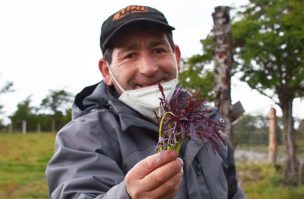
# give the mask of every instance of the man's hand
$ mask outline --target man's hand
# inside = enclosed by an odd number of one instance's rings
[[[150,156],[141,161],[134,166],[126,175],[125,180],[126,188],[129,194],[132,199],[172,199],[175,195],[180,185],[183,173],[183,163],[175,151],[163,151],[162,153],[158,153]]]

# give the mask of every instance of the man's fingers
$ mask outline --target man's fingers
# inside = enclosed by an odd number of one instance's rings
[[[140,180],[140,184],[145,187],[146,187],[146,190],[149,191],[155,189],[159,186],[160,186],[169,179],[171,179],[173,176],[180,175],[180,173],[182,173],[183,162],[182,161],[180,158],[178,158],[173,161],[167,163],[159,167],[152,172],[148,175],[144,177],[144,178]]]
[[[133,177],[134,177],[137,179],[141,179],[143,178],[153,171],[159,167],[168,163],[176,159],[177,159],[178,155],[175,151],[163,151],[163,152],[152,155],[148,157],[141,161],[132,168],[133,171],[137,171],[136,172],[132,172]]]
[[[165,151],[160,153],[152,155],[146,158],[135,165],[127,174],[125,178],[126,187],[129,194],[132,198],[146,198],[146,196],[150,196],[147,198],[163,198],[162,196],[166,195],[168,191],[174,195],[181,180],[183,163],[181,159],[176,157],[179,155],[174,151]],[[165,185],[164,188],[159,188],[163,186],[161,185]],[[155,192],[156,195],[154,195],[154,190]]]
[[[181,170],[170,178],[169,178],[160,185],[156,187],[155,188],[155,189],[148,191],[150,192],[145,193],[150,196],[154,196],[156,198],[166,199],[168,198],[172,199],[178,190],[180,186],[182,179],[183,172],[182,169]]]

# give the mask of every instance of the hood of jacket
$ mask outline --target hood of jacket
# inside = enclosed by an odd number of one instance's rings
[[[108,94],[107,87],[103,82],[99,82],[99,83],[89,86],[86,87],[80,92],[76,95],[72,106],[72,119],[75,119],[90,112],[91,110],[99,108],[106,107],[109,99],[110,98]]]
[[[110,87],[106,85],[103,81],[98,83],[91,86],[85,87],[81,92],[76,95],[72,108],[72,118],[73,120],[87,114],[93,110],[102,109],[108,109],[119,117],[120,123],[122,130],[126,130],[129,126],[136,126],[151,129],[157,131],[157,125],[153,122],[136,111],[127,105],[118,100],[118,94],[114,87]]]

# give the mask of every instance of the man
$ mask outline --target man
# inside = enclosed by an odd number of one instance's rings
[[[173,151],[165,151],[160,154],[155,152],[155,148],[158,141],[158,127],[155,121],[154,111],[159,111],[159,92],[158,83],[163,84],[165,96],[169,97],[174,91],[180,67],[180,50],[174,43],[172,37],[173,27],[169,25],[163,14],[156,9],[145,6],[128,6],[110,16],[102,25],[100,43],[103,56],[99,63],[99,69],[103,77],[103,81],[95,85],[85,88],[76,96],[73,107],[73,120],[59,131],[56,140],[56,151],[49,163],[46,172],[49,188],[50,198],[60,199],[67,198],[76,198],[83,199],[96,198],[113,199],[136,198],[158,199],[235,198],[244,198],[243,193],[239,187],[237,182],[234,162],[230,147],[224,145],[219,147],[215,153],[207,150],[201,138],[184,142],[179,154]],[[211,108],[210,119],[219,120],[216,110]]]

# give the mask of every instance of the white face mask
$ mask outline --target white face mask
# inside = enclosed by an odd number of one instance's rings
[[[163,110],[161,110],[160,105],[160,99],[162,96],[158,85],[154,85],[137,89],[129,90],[124,90],[119,84],[113,74],[110,67],[108,65],[110,72],[110,73],[113,79],[116,83],[119,88],[122,92],[122,93],[118,99],[143,115],[153,120],[155,120],[155,112],[159,116],[161,115]],[[178,71],[176,77],[176,78],[167,82],[161,83],[165,97],[166,100],[170,99],[174,92],[176,86],[178,82]]]
[[[155,112],[159,116],[161,115],[163,110],[160,109],[160,99],[162,96],[158,85],[152,85],[154,86],[150,86],[138,89],[124,91],[119,98],[119,100],[123,102],[137,111],[143,115],[153,120],[155,119]],[[173,93],[178,82],[176,78],[167,82],[160,84],[163,86],[165,98],[166,100],[170,99],[173,94]]]

